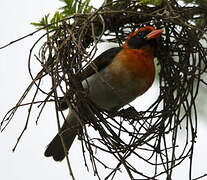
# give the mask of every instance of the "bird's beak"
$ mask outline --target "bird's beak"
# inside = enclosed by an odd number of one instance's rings
[[[155,39],[159,38],[163,31],[162,29],[158,29],[154,30],[151,32],[146,36],[147,40],[154,39]]]

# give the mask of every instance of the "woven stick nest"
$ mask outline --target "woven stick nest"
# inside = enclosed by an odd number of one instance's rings
[[[113,179],[118,171],[124,167],[130,178],[133,179],[143,178],[148,179],[157,179],[161,174],[166,174],[167,179],[171,179],[172,173],[174,168],[183,162],[186,158],[190,158],[190,177],[192,172],[192,158],[197,132],[197,113],[195,101],[197,97],[201,83],[207,86],[207,82],[203,79],[207,70],[207,50],[200,40],[206,41],[206,21],[204,20],[200,27],[193,25],[195,13],[206,14],[207,10],[200,7],[182,7],[175,1],[170,1],[164,6],[157,7],[140,5],[135,1],[114,1],[88,14],[76,14],[59,22],[56,28],[50,29],[51,24],[44,28],[48,31],[36,41],[30,52],[29,65],[29,69],[32,80],[31,84],[26,90],[17,105],[7,113],[1,124],[1,128],[3,131],[13,117],[16,111],[20,106],[29,105],[29,109],[27,119],[28,123],[34,104],[39,104],[40,111],[38,118],[47,103],[54,102],[56,108],[57,120],[65,118],[64,113],[58,110],[63,105],[60,97],[67,96],[67,106],[76,110],[82,123],[82,129],[79,133],[79,140],[81,141],[86,168],[91,161],[95,176],[101,179],[98,168],[100,164],[111,172],[104,177],[106,179]],[[85,66],[92,60],[97,50],[97,44],[106,41],[116,43],[120,45],[129,34],[144,25],[151,25],[157,28],[162,28],[164,32],[161,39],[160,47],[157,52],[157,56],[159,71],[159,95],[149,108],[138,113],[134,107],[124,108],[118,111],[106,112],[92,104],[87,97],[87,93],[82,87],[80,75]],[[37,75],[32,74],[30,65],[32,60],[38,61],[40,65],[41,69]],[[33,86],[37,87],[31,102],[24,104],[22,102]],[[46,42],[42,44],[38,55],[32,56],[33,48],[45,37],[47,38]],[[48,76],[51,80],[50,89],[41,89],[40,82],[46,78],[48,82]],[[106,156],[116,159],[116,165],[112,167],[104,161],[101,157]],[[185,140],[185,144],[179,144],[177,138],[179,131],[183,131]],[[138,165],[140,161],[144,161],[146,165],[145,170],[140,170]],[[38,94],[43,94],[45,98],[39,101],[35,100]],[[153,167],[154,171],[149,175],[148,168]],[[19,138],[20,139],[26,129],[26,125]],[[89,155],[90,161],[86,160],[87,152]],[[105,155],[100,156],[100,152]],[[133,159],[136,158],[136,163]]]

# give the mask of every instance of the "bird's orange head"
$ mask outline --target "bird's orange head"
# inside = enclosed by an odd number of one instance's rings
[[[124,48],[140,49],[146,46],[147,45],[149,45],[155,48],[156,48],[157,42],[157,41],[160,37],[163,31],[162,29],[155,29],[154,27],[150,26],[147,26],[140,28],[136,31],[130,34],[123,45]]]

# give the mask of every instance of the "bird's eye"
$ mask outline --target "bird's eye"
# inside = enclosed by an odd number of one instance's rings
[[[146,33],[144,31],[140,31],[138,34],[138,36],[143,37]]]
[[[140,37],[145,38],[147,34],[149,34],[150,31],[140,31],[137,35]]]

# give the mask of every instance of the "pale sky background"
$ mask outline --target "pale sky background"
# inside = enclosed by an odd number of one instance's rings
[[[49,158],[45,158],[43,154],[46,146],[56,133],[57,129],[54,107],[52,104],[46,108],[39,122],[39,126],[35,126],[36,114],[32,116],[27,130],[17,148],[14,154],[12,153],[12,149],[16,142],[17,138],[23,129],[26,118],[27,109],[25,108],[19,109],[11,123],[8,127],[0,136],[0,179],[10,180],[14,179],[19,180],[28,180],[46,179],[55,180],[59,179],[64,180],[68,180],[72,179],[68,173],[66,161],[58,163]],[[30,79],[27,68],[27,62],[30,48],[38,37],[38,34],[16,43],[0,51],[0,58],[1,62],[0,71],[0,100],[0,121],[7,111],[16,104],[18,100],[29,83]],[[61,3],[57,0],[22,0],[16,1],[0,0],[0,15],[1,19],[0,24],[0,46],[5,44],[35,30],[35,29],[30,23],[38,20],[44,15],[51,11],[51,14],[61,6]],[[199,124],[198,136],[194,158],[194,177],[196,177],[207,173],[207,167],[206,162],[207,158],[206,153],[207,144],[206,142],[207,130],[206,132],[207,125],[204,121],[200,121]],[[92,168],[89,173],[84,166],[81,149],[80,141],[76,141],[71,148],[69,157],[71,162],[74,175],[78,180],[83,179],[96,179],[98,178],[93,176]],[[158,84],[154,83],[152,88],[143,96],[137,99],[137,101],[132,103],[138,110],[142,110],[146,109],[153,99],[157,97],[159,90]],[[187,179],[188,171],[188,166],[184,164],[177,168],[174,177],[175,180],[182,179]],[[129,178],[124,172],[114,179],[125,180]],[[105,175],[107,174],[103,168],[100,174]],[[137,169],[143,165],[138,163]],[[101,48],[99,53],[103,51]]]

